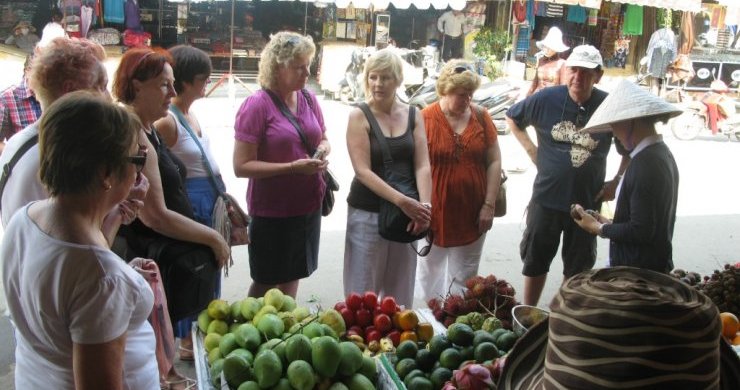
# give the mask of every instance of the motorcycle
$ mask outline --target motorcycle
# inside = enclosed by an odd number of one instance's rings
[[[366,59],[371,55],[374,48],[370,47],[353,50],[350,63],[345,71],[345,77],[340,81],[339,86],[338,98],[343,102],[347,104],[354,102],[360,102],[364,100],[364,92],[362,84],[362,75]]]
[[[520,88],[503,77],[490,82],[483,84],[477,89],[473,95],[472,102],[486,109],[491,117],[499,135],[505,135],[509,134],[511,130],[507,125],[505,113],[516,101],[520,93]]]
[[[734,135],[735,139],[740,141],[740,102],[725,95],[728,90],[722,81],[716,80],[710,85],[712,90],[703,96],[701,100],[688,102],[682,114],[672,120],[671,127],[672,133],[677,139],[686,140],[692,140],[702,133],[719,134],[726,136],[728,140]]]

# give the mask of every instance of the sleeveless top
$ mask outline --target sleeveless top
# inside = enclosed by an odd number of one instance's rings
[[[175,114],[168,112],[168,115],[174,119],[177,129],[177,141],[170,149],[173,154],[182,161],[187,168],[187,178],[197,178],[208,177],[209,175],[204,166],[202,156],[200,149],[188,131]],[[198,140],[203,148],[208,159],[214,175],[220,175],[220,170],[211,150],[210,145],[210,140],[206,133],[202,132]]]
[[[152,128],[150,133],[147,133],[147,137],[153,146],[158,158],[158,166],[161,180],[164,199],[167,209],[175,212],[191,219],[194,219],[194,214],[184,184],[186,176],[186,168],[182,161],[174,155],[160,139],[156,129]],[[130,246],[135,240],[130,239],[134,237],[140,238],[147,237],[155,238],[163,236],[145,225],[138,218],[128,226],[121,226],[121,230],[128,239]],[[133,249],[136,250],[136,245],[132,245]]]
[[[409,177],[415,177],[414,162],[414,140],[413,136],[415,111],[413,107],[409,107],[409,118],[407,128],[405,133],[396,137],[386,137],[387,141],[393,161],[393,170],[398,173]],[[380,197],[363,184],[355,177],[352,182],[347,200],[348,204],[352,207],[366,211],[373,212],[379,212]],[[370,141],[371,163],[371,168],[373,172],[384,180],[384,173],[383,160],[381,148],[377,140],[370,129],[368,135]]]

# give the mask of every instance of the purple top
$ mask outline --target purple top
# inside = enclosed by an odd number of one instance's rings
[[[296,129],[274,104],[269,95],[264,90],[259,90],[245,100],[236,115],[235,128],[235,140],[258,145],[257,159],[261,161],[284,163],[307,157],[308,152],[301,141]],[[321,206],[325,189],[323,175],[317,174],[311,175],[294,175],[288,174],[259,179],[250,179],[247,192],[247,201],[250,214],[265,217],[287,217],[303,215],[317,211]],[[311,145],[316,148],[321,141],[325,127],[323,117],[316,97],[311,93],[313,111],[301,92],[296,95],[298,100],[296,117]]]

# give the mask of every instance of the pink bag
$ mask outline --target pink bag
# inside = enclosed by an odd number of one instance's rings
[[[163,287],[160,270],[155,262],[151,260],[146,260],[142,268],[134,267],[145,279],[149,284],[152,290],[154,297],[154,302],[153,309],[149,317],[149,321],[155,333],[156,345],[156,356],[159,372],[161,377],[166,378],[168,373],[173,365],[175,353],[175,339],[168,311],[167,302]]]

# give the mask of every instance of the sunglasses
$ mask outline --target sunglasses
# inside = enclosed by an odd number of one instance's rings
[[[470,71],[474,73],[475,73],[473,69],[468,66],[458,66],[452,69],[455,74],[459,74],[462,73],[466,71]]]
[[[145,165],[147,158],[147,150],[145,146],[140,145],[138,154],[134,156],[127,157],[127,161],[132,164],[136,167],[136,174],[141,173]]]
[[[581,128],[585,126],[587,122],[588,116],[588,114],[585,108],[581,106],[579,106],[575,124],[577,128]]]
[[[428,243],[419,250],[417,250],[413,243],[410,243],[410,245],[413,249],[416,254],[421,257],[426,257],[429,253],[431,250],[432,245],[434,240],[434,235],[432,230],[429,230],[427,235],[425,239]]]

